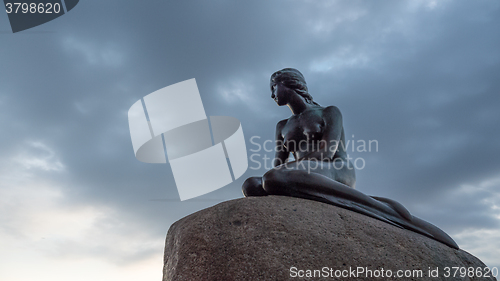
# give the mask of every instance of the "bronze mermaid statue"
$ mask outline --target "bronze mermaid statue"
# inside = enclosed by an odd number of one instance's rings
[[[314,101],[308,90],[304,77],[298,70],[291,68],[286,68],[272,74],[270,82],[271,98],[280,106],[288,105],[293,115],[289,118],[278,122],[276,129],[276,153],[272,169],[267,172],[261,177],[251,177],[246,180],[242,187],[245,197],[254,196],[279,195],[295,197],[318,201],[348,209],[380,220],[396,226],[422,234],[445,244],[455,249],[459,248],[453,239],[440,229],[430,223],[411,215],[404,206],[393,200],[381,197],[369,196],[355,189],[355,170],[346,153],[344,144],[345,139],[341,112],[336,106],[323,107]],[[294,159],[289,161],[290,154]]]

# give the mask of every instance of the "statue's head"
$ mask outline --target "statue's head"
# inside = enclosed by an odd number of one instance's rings
[[[307,83],[306,85],[305,79],[301,72],[296,69],[292,68],[286,68],[281,70],[277,71],[271,75],[270,83],[271,91],[273,91],[273,87],[277,85],[278,83],[292,90],[301,96],[309,103],[314,103],[312,96],[308,92]]]

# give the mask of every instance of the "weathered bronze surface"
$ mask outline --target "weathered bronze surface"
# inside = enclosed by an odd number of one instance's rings
[[[297,69],[288,68],[275,72],[271,77],[271,98],[280,106],[287,105],[292,112],[292,117],[278,122],[276,129],[276,153],[273,168],[260,177],[252,177],[247,179],[242,186],[245,197],[252,196],[281,195],[308,199],[322,202],[342,207],[430,237],[458,250],[458,245],[447,234],[437,227],[423,220],[411,215],[403,205],[391,199],[366,195],[354,189],[356,180],[354,167],[349,161],[343,144],[345,140],[342,118],[339,108],[333,106],[323,107],[316,103],[308,92],[307,86],[303,76]],[[294,161],[288,161],[290,154],[294,157]]]

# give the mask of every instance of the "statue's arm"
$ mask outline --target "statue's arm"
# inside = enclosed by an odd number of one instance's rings
[[[274,160],[273,167],[275,167],[285,163],[287,160],[289,156],[289,152],[285,146],[284,145],[284,141],[282,133],[282,130],[286,124],[288,120],[286,118],[285,120],[281,120],[281,121],[277,123],[275,136],[276,144],[275,158]]]
[[[323,130],[323,136],[320,142],[320,145],[318,149],[306,155],[300,160],[309,159],[321,160],[324,159],[332,159],[337,151],[341,137],[343,128],[342,121],[342,116],[340,111],[337,107],[333,106],[325,107],[323,114],[323,118],[325,122],[325,126]]]

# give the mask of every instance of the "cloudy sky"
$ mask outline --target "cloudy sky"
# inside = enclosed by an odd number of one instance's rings
[[[273,138],[275,123],[291,115],[287,107],[277,107],[270,97],[269,78],[274,71],[287,67],[297,68],[305,75],[312,96],[321,105],[336,105],[343,113],[345,131],[348,141],[375,140],[380,144],[370,152],[350,151],[350,156],[359,160],[357,189],[370,195],[385,196],[401,202],[414,214],[437,225],[453,237],[461,248],[478,257],[490,267],[500,267],[500,131],[500,2],[491,0],[475,1],[329,1],[298,0],[260,1],[155,1],[83,0],[68,14],[35,28],[12,34],[6,12],[0,14],[0,279],[12,281],[39,280],[161,280],[164,238],[170,225],[186,215],[226,200],[242,197],[241,184],[245,177],[263,174],[253,162],[244,176],[233,183],[201,197],[181,202],[168,164],[146,164],[135,160],[129,133],[127,113],[131,105],[145,95],[166,86],[195,77],[208,115],[234,116],[241,121],[249,152],[257,147],[249,141],[252,136],[260,136],[259,142]],[[254,158],[272,157],[271,153],[261,153]]]

